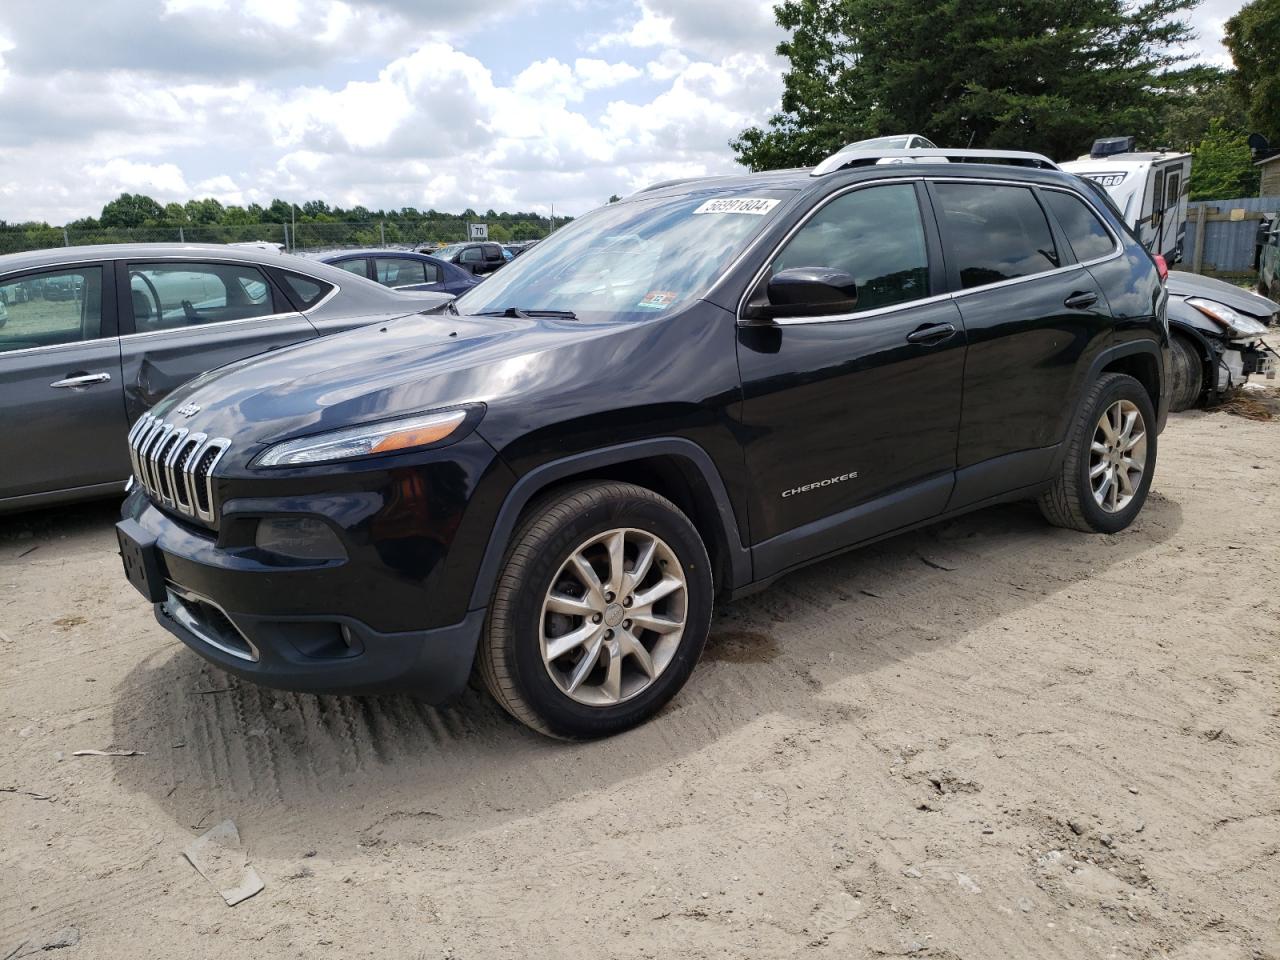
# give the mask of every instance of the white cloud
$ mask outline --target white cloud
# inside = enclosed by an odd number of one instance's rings
[[[83,175],[110,191],[112,195],[124,192],[140,192],[172,198],[189,195],[190,189],[180,168],[172,163],[152,164],[132,161],[117,157],[100,164],[89,163],[82,167]]]
[[[610,63],[604,60],[589,58],[577,58],[574,63],[574,74],[584,90],[598,90],[614,87],[638,78],[642,76],[642,72],[634,66],[625,62]]]

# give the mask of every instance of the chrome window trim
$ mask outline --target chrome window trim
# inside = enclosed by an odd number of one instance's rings
[[[12,350],[0,350],[0,361],[7,357],[32,354],[42,351],[50,351],[67,350],[73,348],[80,348],[92,344],[106,344],[118,341],[119,335],[101,336],[90,339],[75,340],[64,343],[42,345],[35,347],[29,347]],[[115,357],[111,359],[119,359]]]
[[[219,321],[154,330],[138,331],[120,335],[119,339],[124,340],[153,337],[166,334],[175,334],[195,330],[216,329],[235,324],[277,320],[287,318],[305,318],[303,313],[296,311],[289,311],[260,316]]]
[[[798,231],[827,204],[856,190],[896,183],[910,182],[979,184],[1020,187],[1026,189],[1054,189],[1082,198],[1080,193],[1065,186],[1040,184],[1029,181],[992,178],[931,176],[918,176],[877,179],[857,183],[832,193],[811,209],[774,247],[741,295],[735,315],[737,324],[748,327],[762,325],[743,318],[746,302],[773,260]],[[1022,283],[1109,261],[1123,255],[1123,246],[1105,219],[1099,217],[1117,245],[1111,254],[1028,275],[862,311],[818,317],[774,318],[769,324],[783,326],[847,321],[877,316],[913,307],[963,298],[973,294]]]

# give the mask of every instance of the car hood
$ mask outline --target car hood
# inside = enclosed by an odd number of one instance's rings
[[[585,323],[551,318],[511,318],[428,314],[409,316],[294,345],[243,360],[199,376],[169,395],[151,411],[154,416],[188,429],[231,439],[238,455],[229,459],[244,463],[267,443],[462,403],[483,403],[510,392],[530,370],[551,371],[559,364],[554,354],[608,334],[618,325]]]
[[[1270,300],[1224,281],[1181,271],[1170,271],[1166,284],[1170,296],[1199,297],[1216,301],[1265,323],[1280,307]]]

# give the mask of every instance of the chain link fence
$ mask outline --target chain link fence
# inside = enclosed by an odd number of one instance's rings
[[[326,222],[306,221],[290,223],[157,225],[132,228],[93,228],[0,225],[0,254],[69,246],[120,243],[231,243],[264,242],[280,244],[291,252],[366,247],[420,248],[463,241],[469,238],[468,222],[457,218],[423,219],[409,220],[387,220],[356,222]],[[566,222],[567,218],[500,219],[487,221],[489,239],[502,243],[541,239]]]

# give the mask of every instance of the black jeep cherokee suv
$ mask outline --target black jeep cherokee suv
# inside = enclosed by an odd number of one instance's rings
[[[714,599],[739,596],[807,563],[900,531],[1000,501],[1036,498],[1050,523],[1085,531],[1117,532],[1130,524],[1146,500],[1167,408],[1165,294],[1153,259],[1080,181],[1027,154],[987,163],[853,153],[814,169],[661,184],[576,220],[445,309],[269,353],[200,377],[159,404],[130,434],[136,481],[118,531],[127,575],[154,604],[157,620],[205,658],[243,679],[317,693],[403,691],[437,702],[462,688],[475,664],[492,694],[516,718],[550,735],[572,738],[611,734],[648,718],[684,685],[705,644]]]

